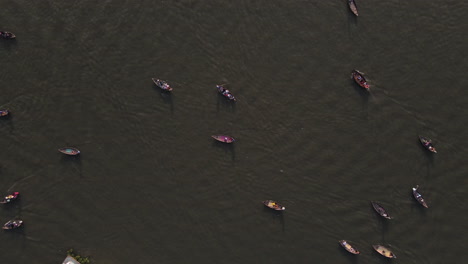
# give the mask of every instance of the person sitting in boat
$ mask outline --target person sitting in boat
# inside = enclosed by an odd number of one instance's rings
[[[224,92],[228,91],[229,92],[227,89],[220,85],[217,85],[217,89],[218,89],[220,93],[224,94]]]
[[[16,197],[12,195],[9,195],[5,197],[5,201],[8,202],[9,202]]]
[[[223,95],[228,96],[230,92],[228,89],[224,89],[223,87],[224,91],[222,93]]]

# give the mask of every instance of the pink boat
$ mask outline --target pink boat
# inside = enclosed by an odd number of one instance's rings
[[[225,135],[212,135],[211,137],[218,141],[225,143],[231,143],[235,141],[236,140],[232,137]]]

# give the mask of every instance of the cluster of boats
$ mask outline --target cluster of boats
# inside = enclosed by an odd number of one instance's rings
[[[382,245],[372,245],[375,251],[376,251],[383,256],[389,258],[396,258],[396,256],[389,248]],[[371,204],[374,210],[381,216],[386,219],[392,219],[392,218],[385,208],[377,202],[371,200]],[[417,202],[425,208],[429,208],[426,202],[422,196],[418,191],[419,185],[412,188],[412,192],[413,196]],[[429,151],[433,153],[437,153],[437,152],[430,139],[420,136],[419,135],[419,139],[422,145]],[[351,245],[348,241],[344,240],[339,240],[339,244],[349,252],[356,255],[360,253],[358,249]]]
[[[365,77],[363,73],[355,69],[351,73],[351,77],[358,85],[364,89],[369,92],[370,90],[370,86]],[[396,255],[388,248],[382,245],[372,245],[375,251],[376,251],[383,256],[389,258],[396,258]],[[374,201],[370,201],[374,209],[378,214],[386,219],[393,219],[388,213],[383,206],[378,203]],[[432,143],[432,140],[422,136],[419,136],[419,140],[423,147],[429,151],[433,153],[438,153]],[[428,208],[427,204],[420,193],[417,190],[419,186],[417,186],[412,188],[413,197],[420,203],[423,207]],[[361,253],[346,240],[340,240],[339,244],[349,252],[353,254],[359,254]],[[352,12],[358,17],[357,6],[354,0],[348,0],[349,6]]]
[[[351,73],[351,78],[361,87],[370,92],[370,86],[363,73],[355,69]],[[383,256],[389,258],[396,258],[396,256],[388,247],[378,244],[372,245],[374,250]],[[371,201],[372,206],[378,214],[386,219],[392,219],[385,208],[380,204],[374,201]],[[273,200],[266,200],[261,202],[268,208],[277,211],[283,211],[287,208]],[[437,152],[430,139],[419,135],[419,140],[425,149],[433,153],[437,153]],[[223,87],[223,85],[216,85],[216,88],[221,95],[232,101],[236,101],[236,98],[231,94],[229,90]],[[164,91],[172,92],[172,87],[165,81],[156,78],[152,78],[153,82]],[[340,240],[339,244],[349,252],[356,255],[361,253],[346,240]],[[417,186],[412,188],[412,192],[414,197],[423,207],[428,208],[427,204],[420,193],[417,190],[419,186]],[[212,135],[212,138],[223,143],[232,143],[236,140],[232,137],[227,135]],[[357,11],[357,7],[354,0],[349,0],[349,4],[351,9],[356,16],[358,15]],[[67,152],[61,151],[63,153],[67,154]]]
[[[225,88],[224,85],[216,85],[216,88],[220,94],[231,101],[237,101],[237,100],[228,89]],[[152,80],[157,87],[164,91],[170,92],[174,89],[165,81],[160,79],[154,78],[152,78]]]
[[[389,258],[396,258],[396,256],[389,248],[382,245],[377,244],[372,246],[376,251],[383,256]],[[392,219],[392,218],[384,207],[380,204],[374,201],[371,201],[371,204],[375,211],[381,216],[386,219]],[[356,255],[360,253],[358,249],[350,244],[347,240],[339,240],[339,244],[349,252]],[[413,196],[423,207],[428,208],[427,204],[420,193],[417,190],[419,186],[417,186],[412,188],[412,192]]]
[[[216,85],[216,88],[219,93],[220,94],[224,97],[231,101],[237,101],[235,97],[231,94],[231,92],[222,85]],[[153,83],[162,90],[165,91],[170,92],[174,89],[165,81],[157,78],[152,78]],[[211,137],[217,141],[224,143],[228,143],[229,144],[234,142],[235,140],[234,138],[228,135],[212,135]],[[63,153],[68,154],[62,151],[60,151]]]
[[[372,245],[373,249],[381,255],[388,258],[396,258],[396,255],[387,246],[376,244]],[[374,210],[381,216],[386,219],[392,219],[392,218],[385,208],[382,205],[375,201],[371,201],[371,204]],[[426,202],[422,196],[418,191],[419,185],[412,188],[412,192],[413,196],[419,204],[426,208],[429,208]],[[261,202],[267,207],[272,209],[276,211],[284,211],[286,208],[275,201],[271,200],[266,200]],[[339,243],[344,249],[353,254],[356,255],[360,254],[360,251],[355,247],[351,245],[348,241],[344,240],[339,240]],[[431,145],[431,140],[420,136],[420,141],[426,149],[436,154],[435,148]]]
[[[362,72],[355,69],[351,71],[351,77],[356,83],[358,85],[369,92],[370,90],[370,85]],[[396,258],[396,255],[388,247],[378,244],[372,245],[373,249],[381,255],[387,258]],[[217,92],[229,101],[236,102],[237,100],[233,94],[223,85],[216,85]],[[385,208],[379,203],[375,201],[371,201],[371,204],[374,210],[382,217],[386,219],[392,219],[392,218]],[[285,211],[285,207],[279,203],[273,200],[265,200],[261,202],[267,207],[275,211]],[[156,78],[152,78],[153,83],[162,90],[166,92],[172,92],[173,88],[167,83],[169,82]],[[356,255],[360,254],[360,251],[346,240],[339,240],[339,243],[344,249],[352,254]],[[438,153],[432,143],[432,140],[422,136],[419,136],[420,143],[429,151],[433,153]],[[2,228],[8,230],[14,229],[22,226],[23,222],[21,219],[12,219],[5,223]],[[412,193],[417,202],[425,208],[429,207],[422,196],[418,191],[419,186],[417,186],[412,188]],[[81,154],[79,149],[72,147],[64,147],[57,150],[60,152],[69,156],[75,156]],[[212,135],[211,137],[217,141],[220,142],[229,144],[235,142],[234,138],[228,135]],[[0,203],[7,204],[12,202],[18,199],[20,192],[14,192],[2,198]],[[351,11],[355,16],[358,16],[358,10],[355,0],[348,0],[348,4]],[[5,31],[0,31],[0,38],[7,39],[15,39],[16,37],[13,33]],[[8,109],[0,110],[0,117],[7,117],[11,112]]]
[[[19,219],[14,219],[10,220],[3,225],[2,229],[8,230],[15,229],[19,227],[23,224],[23,221]],[[18,192],[13,192],[13,193],[6,196],[0,202],[0,203],[5,204],[10,203],[14,201],[19,198],[20,193]]]
[[[23,225],[23,220],[19,219],[12,219],[7,222],[3,225],[2,229],[8,230],[15,229]],[[20,194],[19,192],[14,192],[10,194],[2,198],[4,199],[0,201],[0,204],[7,204],[12,202],[18,199]],[[80,152],[78,149],[71,147],[66,147],[58,149],[60,152],[67,155],[74,156],[80,154]]]
[[[2,227],[2,229],[9,230],[14,229],[20,227],[23,223],[23,221],[19,219],[12,219],[5,223]],[[18,199],[20,193],[18,192],[13,192],[13,193],[6,196],[0,202],[1,204],[5,204],[10,203]],[[13,33],[6,31],[0,31],[0,38],[7,39],[15,39],[16,37]],[[3,109],[1,110],[0,111],[0,117],[5,117],[9,116],[10,112],[8,109]]]

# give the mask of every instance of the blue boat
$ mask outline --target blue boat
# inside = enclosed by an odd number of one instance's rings
[[[80,154],[80,151],[78,149],[71,147],[63,147],[65,148],[60,148],[59,151],[64,154],[74,156]]]

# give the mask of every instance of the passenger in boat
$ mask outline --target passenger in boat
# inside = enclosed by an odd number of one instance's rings
[[[13,199],[16,198],[12,195],[9,195],[5,197],[6,202],[10,202],[12,198]]]

